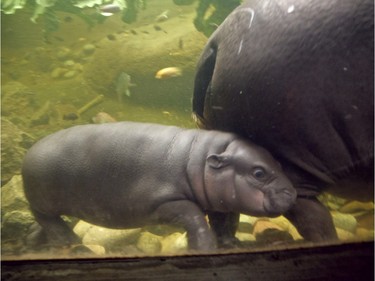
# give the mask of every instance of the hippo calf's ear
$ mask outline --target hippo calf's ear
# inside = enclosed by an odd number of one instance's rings
[[[212,154],[207,157],[207,162],[210,167],[215,169],[219,169],[228,165],[229,165],[230,161],[230,157],[223,155]]]

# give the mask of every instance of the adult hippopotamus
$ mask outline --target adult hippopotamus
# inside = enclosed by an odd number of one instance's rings
[[[266,148],[280,163],[296,189],[298,194],[296,204],[286,215],[305,239],[313,241],[334,240],[338,237],[328,210],[315,197],[324,190],[355,199],[373,199],[374,88],[373,19],[374,12],[372,0],[304,0],[300,1],[284,0],[255,0],[246,2],[234,10],[210,38],[198,63],[195,81],[193,111],[203,127],[236,133]]]
[[[111,228],[132,228],[152,224],[174,224],[184,227],[188,234],[188,244],[191,249],[208,250],[216,248],[216,239],[205,218],[205,212],[240,212],[257,216],[277,216],[288,210],[295,202],[296,192],[288,178],[282,173],[280,164],[274,160],[267,151],[231,133],[182,128],[152,124],[128,122],[120,122],[96,125],[82,125],[63,130],[46,137],[33,145],[25,157],[22,169],[25,194],[37,222],[41,225],[49,240],[55,244],[67,244],[80,242],[59,216],[64,215],[73,216],[94,224]]]

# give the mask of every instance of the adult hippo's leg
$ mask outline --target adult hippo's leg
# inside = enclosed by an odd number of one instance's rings
[[[308,198],[298,197],[295,206],[284,215],[284,216],[290,220],[304,238],[309,241],[330,241],[338,239],[333,222],[332,218],[327,208],[315,197]]]

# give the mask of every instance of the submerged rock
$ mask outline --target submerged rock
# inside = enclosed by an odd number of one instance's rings
[[[272,245],[288,242],[290,242],[294,240],[290,233],[288,232],[273,228],[269,228],[265,229],[260,233],[258,233],[254,236],[256,237],[256,241],[260,243],[267,244],[265,245],[274,244]]]
[[[331,210],[335,211],[336,210],[340,209],[347,201],[347,199],[341,198],[328,193],[324,193],[318,196],[319,200]]]
[[[110,123],[117,122],[117,120],[107,113],[105,112],[98,112],[92,119],[93,123],[97,124]]]
[[[254,226],[253,235],[257,236],[258,235],[263,232],[267,229],[274,229],[278,230],[283,231],[283,228],[276,224],[272,222],[271,222],[267,219],[259,219],[255,224]]]
[[[362,214],[363,212],[372,211],[374,210],[374,202],[363,202],[355,201],[351,201],[341,207],[339,211],[343,213],[357,214],[358,213]]]
[[[105,255],[106,253],[106,252],[105,248],[99,245],[84,245],[88,248],[93,252],[98,255]]]
[[[270,218],[269,220],[274,223],[281,227],[283,230],[289,232],[291,236],[292,236],[294,240],[299,240],[303,239],[294,225],[287,219],[283,216],[281,216],[274,218]]]
[[[71,68],[75,65],[75,61],[71,60],[68,60],[64,61],[63,65],[68,68]]]
[[[338,236],[340,241],[354,240],[355,236],[354,234],[348,231],[337,227],[336,230]]]
[[[49,124],[50,118],[49,113],[50,115],[51,107],[51,103],[48,101],[47,101],[31,116],[30,121],[30,126],[34,126],[43,125]]]
[[[238,230],[235,236],[236,238],[242,242],[254,242],[256,240],[255,236],[250,233],[246,232],[240,232]]]
[[[34,218],[32,214],[28,211],[19,211],[15,210],[15,211],[8,212],[3,216],[2,221],[2,230],[1,234],[3,240],[11,239],[12,240],[23,240],[30,227],[34,222]]]
[[[369,230],[374,230],[374,214],[373,210],[362,215],[356,217],[356,219],[358,224],[357,226],[362,228],[371,229]]]
[[[333,218],[334,223],[336,227],[352,233],[356,233],[355,232],[357,226],[357,222],[354,216],[353,216],[349,214],[345,214],[334,211],[335,212],[331,212],[331,214]]]
[[[70,57],[72,52],[69,48],[64,47],[62,48],[58,51],[56,55],[59,60],[65,60]]]
[[[370,240],[374,240],[374,229],[368,230],[370,229],[362,228],[357,228],[355,235],[358,240],[364,240],[366,241]]]
[[[294,240],[300,240],[304,238],[300,235],[294,225],[291,224],[290,221],[283,216],[281,216],[274,218],[262,218],[244,215],[242,213],[240,216],[240,221],[238,229],[236,236],[240,241],[254,241],[255,237],[262,240],[267,240],[269,236],[274,236],[274,233],[282,232],[277,235],[279,239],[287,239],[287,241]],[[268,231],[270,229],[277,230],[276,232],[272,232]],[[262,233],[266,231],[266,235],[264,238]]]
[[[161,253],[164,254],[173,254],[185,251],[188,249],[187,233],[186,232],[182,233],[178,232],[176,232],[164,237],[161,241],[161,246],[162,244]]]
[[[1,212],[2,216],[9,212],[18,211],[25,212],[29,212],[29,205],[25,197],[23,189],[23,184],[21,175],[14,175],[8,183],[1,188]]]
[[[2,185],[9,181],[15,174],[19,174],[24,156],[27,150],[32,144],[34,142],[34,138],[30,135],[25,132],[6,118],[1,118],[1,162],[2,160],[1,169],[1,183]]]
[[[143,232],[140,236],[136,244],[137,248],[146,254],[153,255],[160,253],[162,248],[162,242],[161,244],[162,237],[151,233],[149,232]]]
[[[294,240],[293,237],[285,228],[288,229],[288,227],[282,227],[275,223],[266,219],[260,219],[255,223],[254,227],[253,234],[255,237],[257,242],[264,244],[272,244],[283,243],[289,241],[289,242]]]
[[[94,53],[96,48],[95,45],[91,44],[87,44],[85,45],[84,45],[82,49],[83,53],[83,54],[88,55],[90,55]]]
[[[13,116],[18,118],[22,117],[27,119],[28,116],[33,113],[36,105],[35,102],[35,94],[27,87],[21,83],[13,81],[5,84],[2,88],[1,99],[2,104],[1,110],[2,108],[2,116],[13,117]]]
[[[107,252],[119,252],[125,245],[134,244],[140,236],[141,232],[141,229],[111,229],[93,225],[83,221],[79,221],[74,228],[74,232],[81,238],[84,245],[99,245],[105,248]]]
[[[28,234],[29,229],[35,221],[35,220],[29,209],[29,205],[24,195],[22,179],[21,175],[15,175],[7,184],[2,187],[1,194],[1,232],[2,236],[1,242],[3,246],[8,241],[13,241],[17,240],[17,248],[20,247]],[[11,252],[11,244],[7,244],[7,251]]]
[[[63,76],[68,70],[64,68],[60,67],[56,67],[58,68],[54,68],[51,73],[51,77],[54,78],[58,78]]]
[[[77,71],[73,70],[71,70],[67,72],[62,76],[65,78],[72,78],[77,75]]]

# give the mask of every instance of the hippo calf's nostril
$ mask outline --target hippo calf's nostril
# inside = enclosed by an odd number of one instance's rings
[[[297,194],[296,190],[288,188],[285,188],[280,191],[279,190],[280,195],[287,197],[288,197],[293,200],[295,200],[297,196]]]
[[[283,189],[280,191],[276,193],[279,193],[292,197],[295,192],[293,192],[289,189]]]

